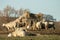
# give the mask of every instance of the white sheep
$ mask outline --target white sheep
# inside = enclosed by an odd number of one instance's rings
[[[41,21],[36,23],[36,27],[38,30],[41,29]]]
[[[15,22],[10,22],[8,23],[2,25],[2,26],[7,28],[8,30],[12,28],[15,28],[16,24]]]
[[[19,19],[17,19],[13,21],[2,25],[3,26],[7,28],[9,30],[11,28],[15,28],[17,24],[15,23],[20,23]]]
[[[8,37],[12,37],[11,36],[15,37],[20,36],[18,37],[23,37],[27,34],[26,33],[22,28],[18,28],[13,32],[8,34]]]

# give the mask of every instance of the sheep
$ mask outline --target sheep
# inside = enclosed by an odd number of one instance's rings
[[[20,28],[18,28],[13,32],[8,34],[8,37],[14,36],[12,37],[18,37],[16,36],[22,37],[26,36],[26,31],[25,33],[24,29]]]
[[[52,28],[51,27],[55,30],[54,23],[55,22],[48,22],[48,28]]]
[[[34,22],[33,25],[29,24],[31,25],[27,25],[27,29],[30,30],[36,30],[37,26],[36,28],[36,22]]]
[[[55,22],[46,21],[42,22],[41,26],[42,25],[43,27],[43,23],[45,28],[47,30],[49,28],[53,27],[53,29],[55,29],[54,24],[54,23]]]
[[[35,23],[32,19],[31,22],[30,20],[26,28],[29,30],[35,30]]]
[[[41,21],[36,23],[36,27],[38,30],[41,29]]]
[[[18,22],[19,24],[20,22],[20,20],[18,19],[14,20],[14,21],[1,25],[7,28],[9,30],[11,28],[15,28]]]
[[[10,22],[8,23],[2,25],[2,26],[7,28],[8,30],[12,28],[15,28],[16,24],[15,22]]]
[[[41,24],[42,28],[44,26],[47,31],[48,27],[48,22],[44,21],[46,22],[42,22]]]

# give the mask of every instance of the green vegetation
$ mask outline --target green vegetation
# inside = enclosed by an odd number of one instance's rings
[[[5,37],[1,37],[0,35],[0,40],[60,40],[60,35],[41,35],[39,36],[32,36],[20,37],[9,37],[11,38]]]

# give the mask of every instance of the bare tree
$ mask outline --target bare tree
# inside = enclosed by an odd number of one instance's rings
[[[9,15],[8,15],[11,8],[11,7],[7,5],[5,9],[4,7],[4,15],[5,17],[9,17]]]
[[[23,9],[22,8],[20,9],[18,14],[21,15],[23,14]]]
[[[11,9],[10,9],[9,13],[9,17],[16,17],[17,13],[15,9],[13,8]]]
[[[0,17],[3,17],[3,14],[1,10],[0,11]]]
[[[56,19],[53,19],[55,18],[51,15],[44,15],[44,18],[48,21],[56,21]]]
[[[30,13],[30,10],[28,9],[26,9],[22,12],[26,12]]]

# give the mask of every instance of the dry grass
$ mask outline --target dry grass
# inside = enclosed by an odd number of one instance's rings
[[[0,35],[0,40],[60,40],[60,36],[58,35],[42,35],[38,36],[32,36],[20,37],[9,37],[11,38],[5,37],[1,37]]]

